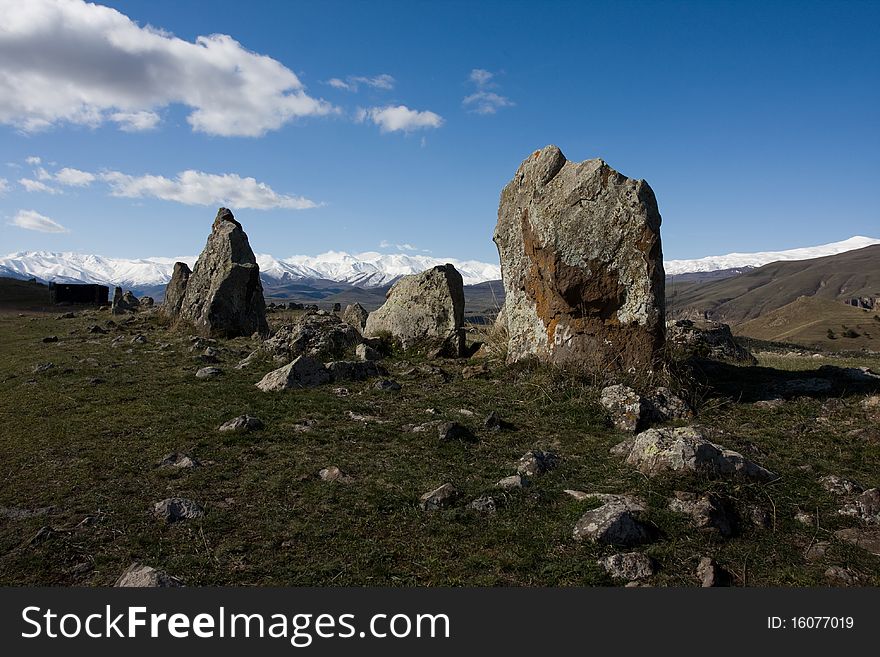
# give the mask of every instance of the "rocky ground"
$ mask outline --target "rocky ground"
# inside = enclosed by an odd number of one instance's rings
[[[549,368],[504,365],[495,357],[430,361],[401,352],[379,361],[386,373],[363,380],[330,381],[312,388],[265,392],[254,385],[279,365],[268,351],[235,368],[260,344],[256,338],[212,341],[169,331],[154,310],[115,318],[100,310],[66,316],[13,313],[0,317],[0,583],[7,585],[112,585],[124,573],[127,580],[192,585],[729,585],[748,586],[880,585],[880,474],[880,384],[860,367],[880,371],[878,356],[833,356],[760,345],[757,367],[708,361],[667,381],[629,382],[645,395],[605,391],[593,380]],[[656,387],[669,385],[696,412],[692,418]],[[289,312],[269,315],[273,327],[291,319]],[[645,415],[635,424],[620,418],[628,412]]]

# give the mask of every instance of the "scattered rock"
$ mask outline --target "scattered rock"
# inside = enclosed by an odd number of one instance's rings
[[[876,488],[866,490],[862,493],[851,502],[847,503],[840,510],[838,514],[857,518],[869,524],[880,524],[880,489]]]
[[[382,356],[378,351],[366,344],[362,343],[362,344],[357,345],[355,352],[358,359],[362,361],[376,361],[381,360]]]
[[[826,490],[837,495],[849,495],[862,493],[864,489],[856,483],[848,479],[843,478],[833,474],[829,474],[820,478],[817,482]]]
[[[450,483],[445,483],[437,488],[424,494],[420,498],[420,505],[422,509],[428,511],[442,509],[450,506],[456,501],[460,494],[458,490]]]
[[[379,337],[390,334],[405,349],[440,350],[440,354],[456,357],[464,353],[464,294],[462,276],[451,263],[434,267],[421,273],[401,277],[387,293],[385,304],[367,317],[363,333],[368,337]]]
[[[222,369],[215,367],[204,367],[199,369],[196,373],[196,378],[203,379],[215,378],[223,374]]]
[[[140,334],[138,334],[133,337],[130,342],[133,344],[145,344],[149,341],[148,340],[144,335]]]
[[[456,422],[447,422],[439,426],[438,432],[438,436],[441,441],[456,441],[473,442],[477,439],[468,428]]]
[[[696,358],[717,360],[750,365],[757,365],[757,360],[752,353],[737,343],[733,336],[729,325],[714,321],[682,319],[669,321],[666,325],[666,342],[667,350],[674,359],[683,360]]]
[[[543,475],[548,471],[557,467],[560,461],[558,455],[553,452],[538,450],[530,450],[517,461],[516,466],[517,473],[529,477],[535,477]]]
[[[55,368],[54,363],[50,362],[42,363],[37,365],[32,368],[32,373],[41,373]]]
[[[558,147],[547,146],[528,157],[502,192],[494,238],[499,251],[505,294],[505,313],[508,336],[507,361],[514,362],[532,358],[558,364],[573,362],[594,372],[625,371],[632,367],[643,371],[653,368],[664,341],[664,278],[660,239],[660,216],[654,194],[646,182],[624,177],[598,158],[580,163],[568,162]]]
[[[332,465],[320,470],[318,474],[320,479],[326,482],[351,483],[351,477],[347,476],[341,469],[334,465]]]
[[[333,395],[340,397],[346,397],[350,395],[350,389],[343,387],[337,387],[332,389]]]
[[[265,375],[255,386],[265,392],[279,391],[298,388],[313,387],[331,382],[331,376],[324,364],[307,356],[299,356],[290,363]]]
[[[484,513],[493,513],[497,510],[499,505],[497,500],[493,497],[489,495],[482,495],[471,502],[468,506],[471,509]]]
[[[155,302],[153,298],[148,296],[144,296],[139,299],[139,304],[141,308],[152,308]]]
[[[382,391],[391,392],[395,392],[401,390],[401,386],[398,382],[391,380],[380,380],[375,383],[373,387],[377,390]]]
[[[221,432],[246,432],[264,429],[264,423],[258,418],[248,415],[243,415],[232,419],[222,424],[218,430]]]
[[[719,566],[715,560],[707,556],[703,556],[700,560],[696,570],[696,575],[703,588],[728,586],[729,581],[729,575],[724,569]]]
[[[620,430],[633,433],[647,427],[652,416],[652,410],[648,401],[639,395],[631,388],[621,384],[606,387],[601,391],[600,404],[610,413],[614,427]]]
[[[92,334],[106,334],[109,332],[102,327],[98,325],[91,325],[87,327],[87,333]]]
[[[767,409],[778,409],[784,406],[786,400],[779,398],[771,398],[773,399],[761,400],[754,402],[753,406],[758,408]]]
[[[114,294],[111,305],[111,311],[113,315],[121,315],[137,311],[140,307],[140,303],[131,291],[123,292],[122,288],[117,286],[114,290]]]
[[[358,332],[363,332],[369,313],[358,303],[347,305],[341,316],[342,321],[357,329]]]
[[[668,471],[691,471],[711,476],[726,475],[739,475],[747,478],[766,481],[775,478],[775,474],[750,461],[737,452],[726,449],[705,439],[695,427],[673,428],[650,429],[637,435],[626,459],[627,463],[634,466],[643,474],[654,475]]]
[[[499,431],[508,427],[508,423],[502,420],[496,411],[491,411],[486,417],[483,422],[484,427],[492,431]]]
[[[178,321],[191,324],[201,335],[211,335],[230,338],[257,334],[264,336],[269,334],[258,264],[241,225],[227,208],[220,208],[215,219],[206,245],[185,283],[185,292],[178,311],[173,315]],[[165,292],[174,301],[178,290],[170,289]],[[164,312],[174,312],[173,304],[168,304]],[[181,278],[171,282],[180,287]]]
[[[194,501],[184,498],[169,498],[156,502],[153,506],[153,514],[168,523],[172,523],[185,520],[197,519],[204,516],[204,511],[202,507]]]
[[[735,520],[729,508],[718,495],[711,493],[701,495],[689,492],[675,491],[674,496],[669,505],[670,510],[689,515],[692,519],[696,528],[716,532],[726,538],[734,535],[735,525]]]
[[[674,420],[687,420],[692,418],[694,414],[689,405],[683,400],[666,387],[658,387],[653,392],[648,399],[653,408],[654,417],[654,421],[663,422]]]
[[[611,555],[597,561],[611,577],[629,580],[639,580],[649,578],[655,574],[655,561],[643,553],[636,552],[620,553]]]
[[[183,586],[180,580],[167,574],[163,571],[136,562],[130,565],[120,576],[114,585],[116,587],[134,588],[135,587],[179,587]]]
[[[588,495],[588,497],[597,497],[604,502],[601,506],[582,515],[573,529],[572,535],[575,541],[589,540],[601,543],[626,547],[640,544],[649,541],[651,532],[639,519],[639,515],[645,510],[640,500],[624,495]]]
[[[159,463],[159,468],[188,469],[197,467],[200,465],[197,460],[183,453],[174,452],[164,457]]]
[[[842,529],[835,532],[835,537],[841,540],[855,545],[875,555],[880,556],[880,528],[873,527],[869,528],[858,527]]]
[[[860,581],[859,575],[854,571],[850,569],[838,566],[830,566],[824,573],[826,580],[833,586],[841,586],[845,587],[858,585]]]
[[[527,487],[530,483],[528,479],[518,474],[503,478],[496,483],[496,487],[506,490],[519,489]]]

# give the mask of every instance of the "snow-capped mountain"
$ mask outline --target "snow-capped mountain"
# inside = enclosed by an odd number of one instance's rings
[[[726,255],[712,256],[688,260],[670,260],[664,262],[665,274],[670,275],[699,272],[708,272],[732,269],[745,269],[757,267],[774,262],[804,260],[837,254],[866,247],[880,243],[880,239],[859,236],[855,236],[845,240],[818,246],[798,248],[780,251],[749,253],[731,253]]]
[[[420,272],[433,266],[450,262],[458,269],[467,286],[501,278],[498,264],[415,255],[368,252],[358,254],[330,251],[316,256],[297,256],[281,259],[265,254],[256,255],[264,281],[274,285],[318,279],[368,288],[381,287],[392,283],[401,276]],[[161,286],[170,280],[174,262],[183,261],[193,267],[196,256],[125,259],[66,252],[18,252],[0,258],[0,276],[19,278],[36,278],[41,281],[102,283],[134,289]],[[782,260],[803,260],[841,253],[880,243],[880,239],[856,236],[846,240],[824,245],[772,252],[738,253],[687,260],[665,261],[665,270],[668,275],[736,269],[747,269]]]
[[[391,283],[401,276],[420,272],[439,264],[452,263],[462,275],[465,285],[500,279],[499,265],[472,261],[433,258],[428,256],[369,252],[354,255],[332,251],[316,256],[295,256],[285,259],[278,259],[266,254],[256,254],[263,280],[276,284],[311,279],[321,279],[363,287],[380,287]],[[193,267],[196,256],[184,256],[175,258],[157,257],[138,259],[123,259],[67,252],[18,252],[0,258],[0,276],[27,278],[63,283],[81,282],[117,285],[127,288],[140,288],[164,285],[170,279],[175,261],[182,261]]]

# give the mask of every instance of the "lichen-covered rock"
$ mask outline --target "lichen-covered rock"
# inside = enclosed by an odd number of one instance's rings
[[[336,315],[328,313],[309,312],[301,317],[295,323],[281,326],[272,337],[263,342],[259,351],[274,357],[290,359],[303,355],[318,359],[338,358],[362,340],[356,328],[344,322]]]
[[[701,558],[696,570],[696,577],[701,581],[701,586],[705,588],[725,586],[729,579],[729,575],[724,569],[719,566],[715,560],[707,556]]]
[[[406,349],[410,348],[439,351],[438,355],[458,356],[464,353],[464,334],[463,327],[465,301],[462,276],[451,263],[434,267],[421,273],[402,277],[387,293],[385,305],[368,315],[363,334],[368,337],[378,337],[388,333]]]
[[[167,574],[163,571],[136,562],[130,565],[120,576],[114,585],[116,587],[134,588],[137,587],[181,587],[182,584],[180,580]]]
[[[358,303],[354,303],[346,306],[341,316],[342,321],[348,324],[358,330],[358,332],[363,332],[369,313]]]
[[[650,423],[653,416],[653,409],[649,401],[640,395],[633,389],[625,385],[618,384],[606,387],[601,392],[600,403],[609,413],[614,427],[622,431],[633,432],[646,428]]]
[[[604,502],[601,506],[585,513],[577,522],[572,533],[574,540],[578,541],[589,540],[601,543],[626,547],[650,541],[650,531],[639,519],[639,515],[645,510],[640,500],[624,495],[595,495],[587,494],[583,497],[596,497]]]
[[[717,495],[713,493],[709,493],[701,495],[680,491],[675,491],[674,496],[669,505],[669,509],[676,512],[683,513],[690,516],[696,528],[715,532],[726,538],[734,535],[735,525],[735,519],[727,504]]]
[[[649,429],[639,434],[632,440],[626,460],[628,464],[635,466],[642,474],[653,475],[668,471],[677,472],[691,471],[710,476],[729,475],[739,475],[747,478],[764,481],[775,478],[775,474],[750,461],[738,453],[710,442],[694,427]]]
[[[255,386],[265,392],[279,391],[298,388],[314,387],[331,381],[331,376],[324,364],[307,356],[300,356],[287,365],[266,374]]]
[[[553,452],[538,450],[531,450],[518,460],[516,465],[516,469],[519,474],[529,477],[535,477],[543,475],[548,471],[557,467],[560,461],[558,455]]]
[[[579,163],[568,162],[557,146],[547,146],[528,157],[502,192],[494,238],[499,251],[505,294],[504,314],[508,333],[507,362],[533,358],[550,363],[575,363],[590,370],[601,372],[652,368],[664,343],[665,284],[660,235],[661,218],[653,191],[645,181],[628,179],[597,158]]]
[[[864,489],[857,483],[845,478],[830,474],[819,478],[818,483],[827,491],[837,495],[848,495],[862,493]]]
[[[189,266],[183,262],[175,262],[171,279],[166,286],[164,300],[161,308],[161,312],[168,317],[175,318],[179,315],[182,306],[191,272]]]
[[[638,580],[648,578],[654,575],[655,571],[654,560],[642,553],[636,552],[620,553],[614,554],[599,560],[597,563],[602,566],[611,577],[629,580]]]
[[[880,524],[880,489],[876,488],[865,490],[852,501],[846,504],[839,512],[840,514],[857,518],[869,524]]]
[[[525,477],[519,474],[514,474],[516,475],[507,476],[496,482],[496,487],[506,490],[511,490],[524,488],[529,486],[530,484],[529,480]]]
[[[673,359],[682,360],[693,358],[702,358],[753,365],[757,364],[757,359],[750,352],[735,341],[729,325],[714,321],[682,319],[668,322],[666,328],[666,343],[667,351]]]
[[[245,233],[228,208],[220,208],[215,219],[205,248],[200,255],[187,281],[185,294],[178,313],[178,321],[190,324],[203,335],[213,335],[230,338],[255,334],[268,335],[269,330],[265,314],[265,305],[258,265]]]

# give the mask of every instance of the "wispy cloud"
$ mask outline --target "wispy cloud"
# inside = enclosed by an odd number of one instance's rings
[[[10,187],[9,182],[6,178],[0,178],[0,196],[2,196],[9,191]]]
[[[473,93],[465,97],[462,102],[463,106],[470,112],[485,115],[495,114],[501,108],[515,105],[510,99],[491,90],[498,88],[498,84],[493,81],[496,74],[484,69],[472,69],[469,78],[469,83],[473,84],[476,89]]]
[[[84,187],[88,186],[96,179],[95,175],[89,172],[83,171],[74,168],[64,167],[53,176],[54,180],[62,185],[78,187]]]
[[[41,162],[41,158],[37,156],[29,156],[25,158],[25,161],[28,165],[35,166],[39,165]]]
[[[21,186],[29,193],[45,193],[54,195],[63,193],[58,189],[50,186],[39,180],[24,178],[17,180]]]
[[[380,127],[380,132],[409,132],[422,129],[436,129],[443,125],[444,119],[434,112],[413,110],[404,105],[395,106],[375,107],[366,109],[362,108],[357,111],[355,119],[359,122],[369,121]]]
[[[9,224],[28,230],[47,233],[63,233],[70,232],[66,228],[48,217],[33,210],[19,210]]]
[[[420,249],[412,244],[406,243],[393,243],[387,240],[382,240],[379,244],[379,248],[395,248],[400,251],[419,251]]]
[[[188,41],[149,26],[141,27],[117,10],[79,0],[59,2],[52,0],[0,0],[0,123],[10,124],[25,132],[35,132],[64,123],[97,126],[109,121],[127,131],[152,129],[160,122],[157,110],[176,103],[190,108],[187,120],[194,131],[223,136],[260,136],[298,118],[338,113],[334,105],[308,94],[304,85],[293,71],[269,56],[249,51],[229,35],[215,34]]]
[[[344,79],[338,78],[331,78],[324,83],[336,89],[349,91],[353,92],[357,92],[361,85],[367,86],[375,89],[386,90],[390,90],[394,88],[396,81],[390,74],[381,74],[372,77],[362,76],[349,76]]]
[[[173,180],[160,175],[133,176],[116,171],[108,171],[100,174],[100,179],[109,184],[113,196],[131,198],[154,198],[182,203],[188,205],[225,205],[235,208],[265,209],[282,208],[299,210],[317,207],[317,203],[307,198],[277,193],[269,185],[257,181],[251,177],[243,178],[236,174],[213,174],[192,170],[180,172]]]

